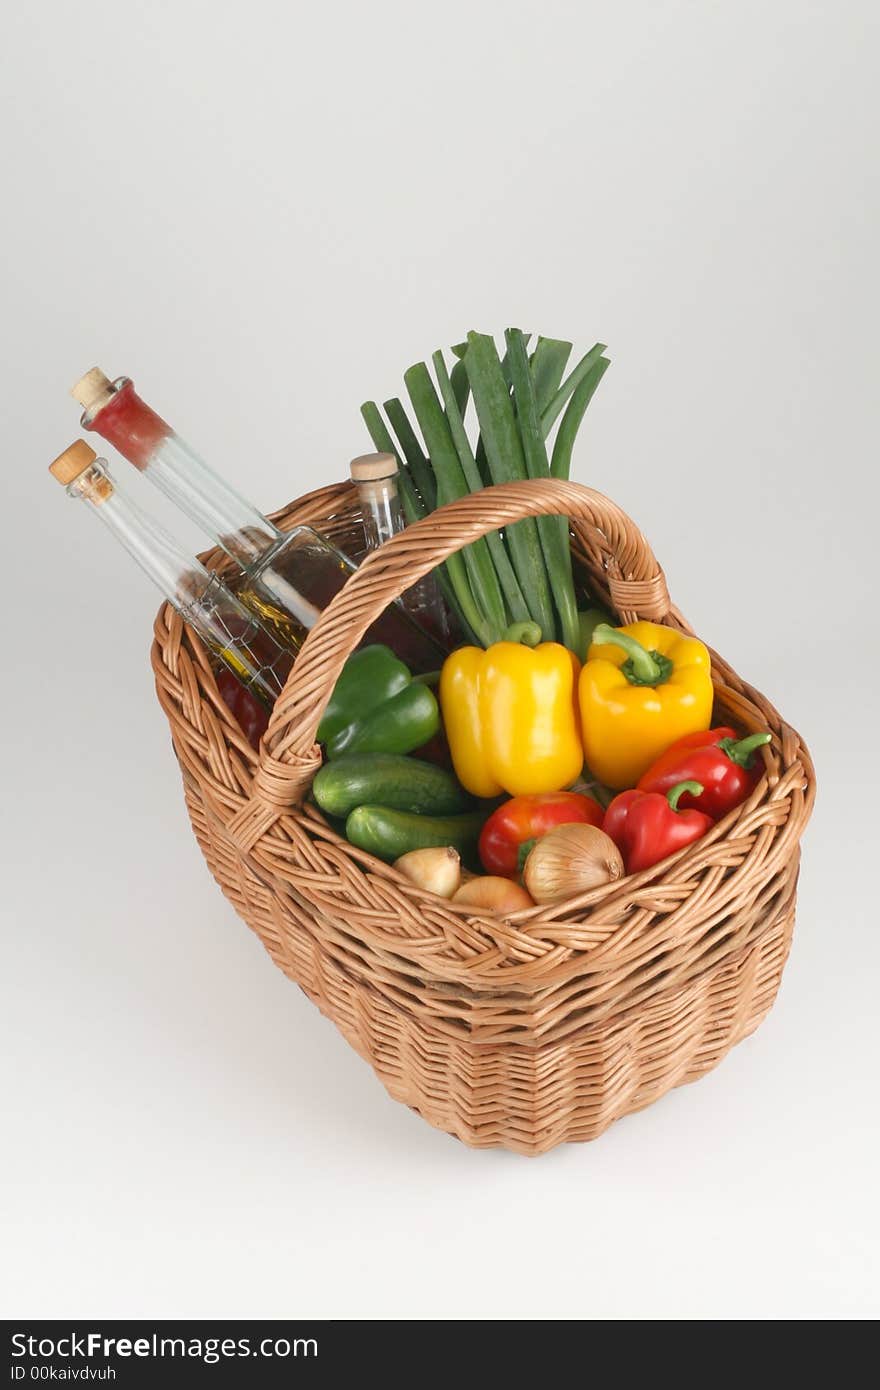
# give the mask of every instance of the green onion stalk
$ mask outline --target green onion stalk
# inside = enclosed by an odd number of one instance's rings
[[[398,396],[384,402],[384,415],[374,400],[365,403],[360,411],[375,448],[397,457],[402,501],[408,523],[426,517],[436,508],[491,484],[545,477],[569,478],[573,445],[587,408],[609,364],[604,344],[596,343],[566,375],[573,344],[540,336],[530,354],[530,334],[510,328],[505,332],[505,352],[500,356],[493,337],[472,332],[451,350],[451,368],[441,349],[432,354],[433,377],[426,362],[417,363],[403,374],[409,410]],[[474,542],[447,559],[437,572],[442,591],[467,640],[486,647],[503,638],[522,641],[559,640],[576,653],[583,648],[583,615],[578,613],[566,518],[554,516],[523,519]],[[465,421],[471,403],[480,430],[473,443]],[[558,421],[554,442],[548,442]]]

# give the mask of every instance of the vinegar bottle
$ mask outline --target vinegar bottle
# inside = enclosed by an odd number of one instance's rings
[[[84,440],[77,440],[50,465],[50,471],[70,496],[86,502],[194,630],[212,655],[270,712],[293,662],[290,654],[226,586],[218,575],[210,572],[124,494],[108,473],[107,466]]]
[[[71,394],[83,407],[82,426],[98,433],[153,482],[240,565],[243,574],[233,585],[242,602],[275,631],[280,641],[296,652],[318,616],[355,568],[351,561],[310,526],[298,526],[285,534],[217,475],[136,393],[131,379],[121,377],[112,382],[96,367],[74,386]],[[372,626],[363,640],[385,642],[415,671],[426,671],[442,664],[445,649],[397,604],[392,604]]]
[[[406,527],[398,489],[398,461],[393,453],[381,452],[362,455],[351,461],[350,468],[351,477],[356,486],[361,510],[367,552],[377,548]],[[428,576],[410,587],[401,597],[400,602],[415,620],[441,642],[447,644],[450,638],[448,617],[440,590],[432,576]]]

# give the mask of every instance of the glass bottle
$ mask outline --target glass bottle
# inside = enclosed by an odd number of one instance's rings
[[[404,529],[406,525],[398,489],[398,461],[393,453],[381,452],[362,455],[351,461],[350,474],[358,492],[367,552],[376,549]],[[430,575],[410,587],[401,597],[401,603],[412,617],[442,643],[449,643],[448,617],[439,587]]]
[[[123,493],[108,472],[107,465],[84,440],[77,440],[50,465],[50,472],[66,489],[69,496],[85,500],[195,632],[215,658],[235,676],[240,685],[270,711],[293,663],[291,655],[225,585],[219,576],[209,571]]]
[[[136,394],[132,381],[124,376],[112,382],[96,367],[73,387],[72,394],[83,407],[82,426],[99,433],[156,485],[239,564],[243,575],[232,584],[241,601],[273,629],[280,640],[295,653],[317,618],[356,566],[312,527],[300,525],[285,534],[223,480]],[[415,671],[425,671],[438,667],[446,653],[443,647],[397,604],[392,604],[371,627],[363,640],[387,643]]]

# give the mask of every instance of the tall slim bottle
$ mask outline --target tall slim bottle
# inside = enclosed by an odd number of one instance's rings
[[[96,367],[75,385],[71,394],[83,406],[82,427],[96,431],[137,467],[239,564],[243,576],[233,585],[242,602],[267,623],[294,653],[325,607],[355,568],[351,561],[311,527],[300,525],[285,534],[227,484],[138,396],[130,379],[123,376],[112,382]],[[446,653],[441,644],[414,622],[399,603],[391,605],[370,629],[364,640],[386,642],[415,671],[426,671],[439,665]]]
[[[350,475],[357,489],[367,551],[376,549],[406,527],[398,487],[398,463],[394,454],[385,452],[362,454],[350,462]],[[448,644],[450,637],[448,615],[439,587],[430,575],[412,585],[401,597],[401,604],[419,624],[444,644]]]
[[[84,440],[77,440],[51,463],[49,470],[70,496],[85,501],[195,631],[212,654],[265,709],[270,711],[292,665],[292,656],[226,586],[218,575],[210,572],[122,492],[109,473],[106,464]]]

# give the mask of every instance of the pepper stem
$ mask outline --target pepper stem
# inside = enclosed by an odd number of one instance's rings
[[[667,800],[671,810],[677,813],[679,799],[683,794],[687,793],[695,797],[701,795],[704,789],[703,785],[697,781],[689,780],[685,780],[673,787],[667,794]]]
[[[747,770],[751,768],[753,761],[752,755],[756,749],[770,742],[772,735],[768,732],[752,734],[738,741],[730,738],[724,739],[718,745],[732,762]]]
[[[537,842],[537,837],[534,837],[520,843],[518,850],[517,863],[517,870],[518,874],[522,874],[528,857]]]
[[[509,625],[503,634],[503,640],[522,644],[532,648],[536,647],[542,640],[542,629],[535,621],[521,621]]]
[[[609,644],[616,645],[626,653],[627,659],[620,669],[630,683],[643,686],[656,686],[668,678],[672,668],[671,662],[659,653],[647,650],[643,645],[631,636],[605,623],[599,623],[594,629],[592,635],[592,644],[602,645]]]

